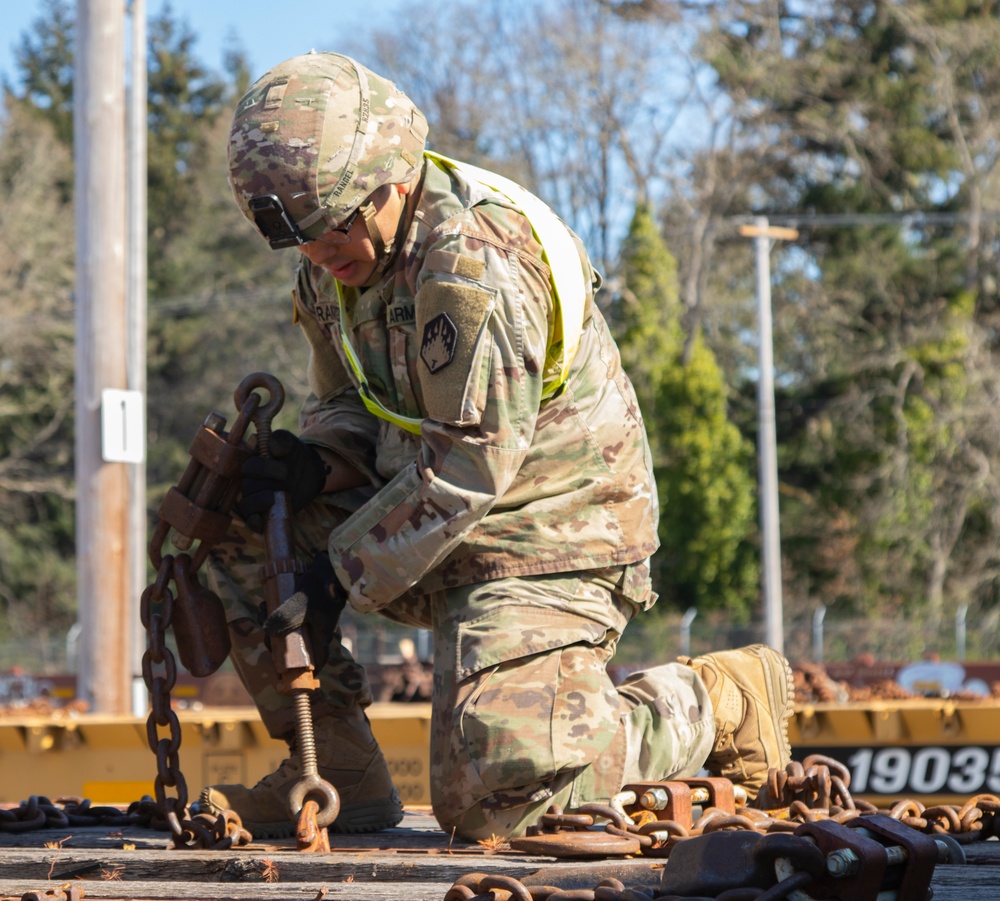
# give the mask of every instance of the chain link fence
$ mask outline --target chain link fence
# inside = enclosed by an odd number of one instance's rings
[[[912,618],[889,620],[869,618],[841,618],[816,612],[784,618],[784,652],[795,663],[837,663],[867,658],[878,662],[898,664],[929,659],[988,662],[1000,660],[1000,613],[970,616],[961,609],[951,611],[948,619],[936,623]],[[696,655],[765,641],[765,623],[762,615],[740,625],[723,615],[686,612],[651,613],[632,622],[621,642],[614,662],[632,665],[652,665],[668,662],[683,654]],[[412,655],[425,662],[431,659],[433,641],[429,633],[396,624],[377,616],[362,616],[346,611],[341,628],[356,658],[364,664],[397,663]],[[75,672],[75,633],[63,635],[34,635],[0,641],[0,704],[4,701],[6,683],[27,676],[38,679]]]
[[[820,609],[800,615],[785,616],[783,624],[784,652],[793,663],[835,663],[866,659],[887,663],[904,663],[928,659],[963,661],[1000,661],[1000,614],[993,612],[972,616],[963,607],[950,611],[946,617],[936,621],[911,617],[892,619],[830,616]],[[703,614],[690,610],[685,613],[671,612],[633,621],[620,643],[616,661],[647,664],[667,662],[680,655],[692,656],[765,641],[766,627],[763,615],[753,617],[748,623],[734,623],[731,618],[719,613]]]
[[[355,657],[363,664],[396,663],[412,654],[425,661],[432,658],[432,641],[429,633],[397,624],[378,616],[364,616],[346,610],[341,620],[342,634]],[[18,638],[0,639],[0,704],[4,697],[3,680],[5,676],[19,677],[29,675],[37,677],[75,673],[79,629],[75,627],[65,634],[29,635]],[[167,635],[167,645],[176,655],[176,645],[172,633]]]

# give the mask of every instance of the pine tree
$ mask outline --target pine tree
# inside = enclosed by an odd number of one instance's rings
[[[743,619],[757,600],[759,570],[751,542],[755,533],[753,451],[727,416],[727,390],[715,358],[699,336],[694,339],[686,360],[676,277],[676,265],[647,207],[639,206],[635,213],[622,252],[620,275],[622,286],[615,316],[624,365],[634,383],[650,437],[661,510],[659,526],[661,548],[654,559],[655,587],[665,601],[681,607],[722,608]]]
[[[4,248],[0,269],[0,599],[0,633],[24,638],[70,627],[75,614],[73,475],[74,318],[73,309],[73,70],[74,4],[69,0],[46,0],[45,14],[20,41],[15,79],[5,87],[4,114],[0,122],[0,241]],[[299,343],[291,322],[290,267],[294,254],[275,255],[253,232],[236,207],[226,180],[226,141],[231,110],[248,81],[244,55],[233,49],[226,62],[230,80],[206,69],[195,56],[192,30],[173,20],[168,6],[149,28],[149,321],[147,425],[149,508],[155,511],[163,492],[185,469],[191,436],[208,411],[219,408],[232,417],[227,404],[238,381],[251,370],[273,370],[278,357],[286,371],[287,415],[294,419],[297,398],[304,390],[292,344]],[[39,649],[26,643],[28,656],[39,660]]]
[[[0,246],[5,247],[0,259],[0,433],[0,639],[14,639],[24,656],[6,662],[44,662],[46,637],[55,639],[73,623],[75,608],[74,532],[73,515],[73,214],[66,197],[51,188],[70,166],[69,152],[56,138],[53,124],[14,101],[0,121]]]
[[[19,87],[5,84],[5,93],[9,99],[14,98],[24,102],[25,108],[51,124],[56,138],[66,148],[72,144],[74,67],[73,46],[75,17],[73,0],[42,0],[42,14],[33,23],[32,30],[22,35],[14,54],[16,68],[19,74]]]
[[[745,132],[758,138],[757,210],[773,218],[802,216],[798,264],[775,274],[776,357],[780,360],[779,439],[782,445],[783,545],[797,595],[868,611],[899,600],[914,617],[926,612],[933,623],[945,613],[945,599],[990,599],[996,592],[998,484],[996,389],[990,343],[996,348],[1000,246],[996,221],[985,214],[995,190],[1000,99],[1000,17],[992,3],[850,1],[792,7],[739,1],[716,6],[717,26],[702,44]]]

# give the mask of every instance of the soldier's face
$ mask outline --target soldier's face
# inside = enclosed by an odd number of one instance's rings
[[[321,238],[299,246],[300,252],[307,256],[313,264],[322,268],[343,284],[350,287],[360,287],[366,285],[373,276],[378,260],[363,216],[356,216],[348,231],[349,239],[346,243],[334,243]],[[376,210],[374,221],[385,241],[395,235],[404,206],[404,196],[409,190],[408,185],[393,185],[377,192],[369,199],[375,204]]]

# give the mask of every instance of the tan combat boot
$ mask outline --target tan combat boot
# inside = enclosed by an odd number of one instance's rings
[[[342,833],[360,833],[375,832],[396,826],[402,818],[402,806],[382,753],[372,734],[368,720],[361,708],[344,715],[317,719],[314,724],[318,774],[336,789],[340,800],[340,812],[329,830]],[[288,795],[301,776],[301,760],[293,747],[291,756],[283,761],[276,771],[264,777],[252,789],[239,785],[218,785],[204,788],[192,811],[217,814],[226,809],[234,810],[255,838],[278,838],[290,836],[295,827],[287,806]]]
[[[784,769],[790,760],[791,750],[787,734],[787,723],[793,713],[794,686],[792,670],[787,660],[776,651],[764,645],[755,645],[740,649],[708,654],[697,658],[681,657],[679,662],[692,666],[704,682],[714,709],[716,741],[705,765],[712,775],[724,777],[745,787],[750,798],[755,799],[765,783],[770,768]]]

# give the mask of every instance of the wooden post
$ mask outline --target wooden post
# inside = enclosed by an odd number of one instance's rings
[[[145,402],[147,386],[147,132],[148,126],[147,101],[146,0],[131,0],[131,53],[127,124],[128,176],[128,347],[126,373],[128,390],[137,392],[142,400],[143,426],[145,422]],[[131,603],[130,628],[132,642],[131,669],[133,684],[138,684],[141,676],[141,657],[146,644],[145,634],[139,618],[139,601],[147,582],[148,517],[146,499],[146,468],[144,459],[128,465],[130,479],[129,520],[130,580],[128,592]]]
[[[135,601],[129,594],[129,475],[127,463],[104,461],[102,439],[102,392],[108,388],[126,390],[127,309],[126,300],[126,259],[124,33],[125,5],[121,0],[77,0],[74,123],[76,237],[76,513],[78,608],[81,631],[77,665],[78,693],[95,712],[126,713],[130,708],[130,607]]]

